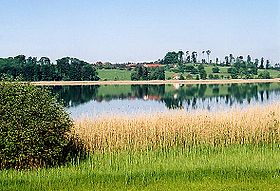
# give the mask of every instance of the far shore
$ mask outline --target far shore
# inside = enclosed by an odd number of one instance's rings
[[[275,78],[273,79],[241,79],[221,80],[160,80],[140,81],[46,81],[30,82],[30,84],[37,86],[66,86],[85,85],[135,85],[149,84],[151,85],[172,84],[224,84],[245,83],[261,83],[276,82],[280,82],[280,78]]]

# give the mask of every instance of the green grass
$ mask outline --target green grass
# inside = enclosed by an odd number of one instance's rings
[[[121,80],[127,81],[131,79],[131,71],[126,70],[112,69],[100,69],[102,70],[98,70],[98,75],[101,79],[101,81],[108,80],[108,81]],[[219,67],[220,69],[220,73],[212,73],[212,68],[215,66],[204,65],[207,75],[211,74],[215,75],[224,76],[224,78],[228,76],[230,76],[227,72],[227,71],[229,67]],[[279,77],[280,73],[279,71],[269,69],[268,71],[270,72],[272,78],[276,78]],[[169,71],[165,71],[166,80],[167,79],[172,79],[173,75],[177,73]],[[265,71],[260,69],[259,72],[259,73]],[[196,75],[193,75],[193,79],[195,79]],[[187,73],[186,73],[182,76],[186,76]]]
[[[270,74],[272,78],[279,78],[280,76],[280,71],[269,69],[268,70],[268,71]],[[265,69],[260,69],[259,68],[258,73],[265,71]]]
[[[230,68],[226,66],[224,67],[218,66],[220,69],[220,73],[214,73],[212,72],[212,68],[214,68],[214,66],[204,65],[205,70],[207,74],[208,77],[210,73],[211,74],[220,76],[220,79],[223,76],[225,78],[229,76],[231,75],[228,72],[228,68]],[[269,72],[272,78],[279,78],[280,76],[280,71],[269,69],[267,71]],[[175,72],[167,71],[165,71],[166,77],[166,79],[171,78],[172,78],[172,76],[176,74]],[[259,69],[258,72],[259,74],[264,71],[265,71],[265,69]],[[183,74],[184,78],[188,73],[187,72]],[[196,77],[196,75],[192,75],[194,80]],[[259,77],[257,76],[259,75],[255,75],[255,78]],[[197,65],[194,66],[197,67]]]
[[[126,70],[112,69],[102,69],[97,71],[98,72],[98,76],[100,77],[102,81],[106,80],[110,81],[119,80],[130,80],[131,78],[131,71]]]
[[[167,150],[148,151],[135,153],[116,153],[100,154],[96,153],[92,155],[85,161],[79,164],[56,168],[25,171],[18,171],[12,170],[0,171],[0,190],[87,190],[280,190],[280,149],[278,146],[273,148],[269,146],[234,146],[226,148],[222,148],[205,146],[203,147],[191,148],[183,151],[179,148]]]

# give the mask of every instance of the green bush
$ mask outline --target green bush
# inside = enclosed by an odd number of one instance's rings
[[[73,126],[72,121],[62,105],[56,101],[55,97],[51,96],[48,90],[43,89],[29,85],[22,85],[17,83],[5,82],[0,82],[0,96],[1,100],[0,105],[0,169],[14,168],[17,169],[31,168],[48,167],[65,163],[69,158],[70,149],[74,148],[74,142],[70,135],[70,132]]]
[[[266,71],[261,72],[258,76],[258,78],[263,79],[271,79],[270,73],[269,72],[265,70]]]
[[[214,79],[214,78],[213,74],[209,74],[208,78],[210,79]]]
[[[217,67],[213,67],[212,70],[213,73],[220,73],[220,68],[216,66]]]

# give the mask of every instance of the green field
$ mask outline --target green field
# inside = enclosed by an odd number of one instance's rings
[[[105,81],[107,80],[109,81],[122,80],[126,81],[131,79],[131,71],[126,70],[112,69],[100,69],[102,70],[98,70],[98,75],[101,79],[101,81]],[[225,78],[229,76],[230,76],[227,72],[227,71],[229,67],[219,67],[220,69],[220,73],[213,74],[212,69],[215,66],[211,66],[205,65],[205,68],[207,75],[211,74],[221,76],[219,77],[223,76]],[[270,69],[268,70],[272,78],[276,78],[280,76],[280,71]],[[177,73],[170,71],[166,70],[165,73],[166,79],[172,79],[172,77]],[[259,73],[264,71],[264,69],[258,69]],[[184,77],[189,73],[184,73],[183,75]],[[193,77],[194,80],[196,76],[196,75],[192,75]]]
[[[214,66],[204,65],[205,70],[207,74],[208,77],[210,74],[214,75],[218,75],[221,79],[222,75],[224,78],[231,76],[230,75],[228,72],[228,68],[230,67],[221,67],[217,66],[220,68],[220,73],[214,73],[212,72],[212,68],[214,68]],[[270,74],[272,79],[273,78],[279,78],[280,75],[280,71],[269,69],[267,70]],[[174,72],[168,71],[165,72],[166,76],[166,79],[171,78],[172,78],[173,75],[177,73]],[[264,72],[265,70],[266,69],[260,69],[259,68],[258,73]],[[184,73],[183,75],[184,77],[189,73]],[[192,75],[193,77],[194,80],[196,76],[196,75]],[[254,77],[257,78],[257,75]]]
[[[130,80],[131,78],[131,72],[127,70],[113,69],[102,69],[97,71],[101,81],[106,81],[106,80],[110,81],[119,80]]]
[[[264,146],[250,146],[215,147],[209,147],[211,146],[191,148],[184,152],[179,148],[167,150],[149,151],[145,151],[137,153],[127,153],[95,154],[90,156],[87,160],[75,165],[70,165],[57,168],[22,171],[9,170],[0,172],[0,190],[9,190],[13,191],[20,190],[93,190],[280,190],[280,149],[278,146],[272,147],[268,145]]]

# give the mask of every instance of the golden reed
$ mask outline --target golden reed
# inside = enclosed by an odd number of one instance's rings
[[[174,111],[148,116],[139,116],[132,118],[131,116],[105,117],[105,116],[98,119],[93,119],[85,118],[75,121],[75,126],[74,133],[78,135],[84,142],[88,150],[93,151],[110,152],[126,150],[141,150],[163,148],[170,148],[178,146],[183,148],[198,145],[202,145],[225,146],[235,144],[243,145],[244,144],[267,144],[280,142],[280,103],[268,106],[259,106],[249,107],[245,109],[233,109],[222,112],[212,112],[204,111],[192,113],[187,113],[183,111],[174,112]]]

